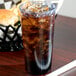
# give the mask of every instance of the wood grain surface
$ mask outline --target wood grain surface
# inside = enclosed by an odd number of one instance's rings
[[[53,51],[52,64],[52,71],[53,71],[66,64],[76,59],[76,19],[67,17],[60,16],[58,15],[55,22],[55,26],[54,39],[54,47]],[[13,52],[0,52],[0,76],[30,76],[32,75],[28,75],[26,72],[25,67],[26,64],[24,62],[24,52],[22,49],[21,51]]]

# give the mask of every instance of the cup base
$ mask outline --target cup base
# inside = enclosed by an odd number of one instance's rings
[[[28,61],[27,64],[26,61],[25,62],[26,64],[25,64],[25,69],[26,69],[26,71],[28,74],[30,74],[30,75],[35,75],[36,76],[36,75],[44,75],[48,73],[51,72],[51,62],[49,66],[47,69],[43,70],[38,68],[37,63],[35,61]],[[26,65],[27,65],[27,66]],[[29,65],[29,66],[28,66]]]

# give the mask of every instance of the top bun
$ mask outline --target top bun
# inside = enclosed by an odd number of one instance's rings
[[[4,25],[5,26],[11,25],[14,26],[14,25],[18,20],[18,16],[16,14],[9,10],[4,9],[0,9],[0,24]]]

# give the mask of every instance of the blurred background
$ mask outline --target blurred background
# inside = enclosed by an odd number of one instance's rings
[[[58,13],[59,14],[64,16],[68,16],[71,17],[76,18],[76,0],[64,0],[63,4]]]

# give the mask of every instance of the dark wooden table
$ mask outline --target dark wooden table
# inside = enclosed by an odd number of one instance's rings
[[[54,38],[54,47],[53,52],[52,67],[52,71],[53,71],[66,64],[76,59],[76,19],[71,18],[67,17],[60,16],[58,15],[56,19],[55,27]],[[29,76],[31,75],[27,75],[25,71],[24,62],[24,52],[22,49],[21,51],[15,52],[0,52],[0,76]]]

